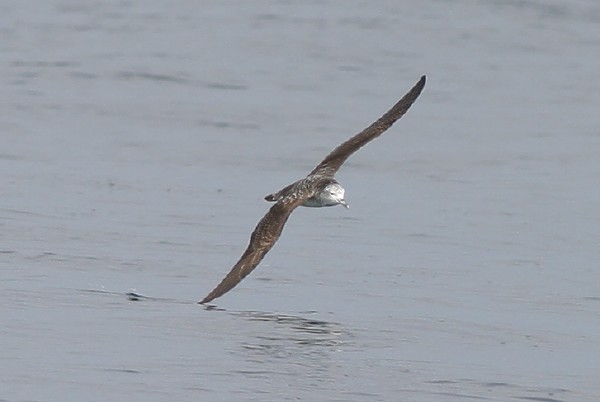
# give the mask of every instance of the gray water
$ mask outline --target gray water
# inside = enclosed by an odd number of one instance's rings
[[[1,57],[0,174],[0,401],[464,401],[600,401],[600,54],[600,7],[595,0],[310,2],[272,1],[3,1],[0,7]],[[351,208],[297,209],[278,243],[254,273],[209,309],[194,304],[219,282],[242,252],[255,225],[268,208],[262,197],[307,174],[331,148],[373,122],[424,74],[429,77],[425,90],[408,114],[386,134],[353,156],[338,174]],[[149,296],[132,302],[127,292]]]

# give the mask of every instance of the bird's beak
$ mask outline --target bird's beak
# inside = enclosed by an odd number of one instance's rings
[[[344,206],[347,209],[349,209],[349,206],[343,198],[341,201],[340,199],[340,204]]]

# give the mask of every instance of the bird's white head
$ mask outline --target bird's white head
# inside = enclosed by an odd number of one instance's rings
[[[349,208],[349,206],[346,202],[344,198],[345,190],[340,184],[336,183],[332,183],[327,185],[326,185],[320,195],[320,197],[323,203],[328,206],[331,206],[339,204],[343,205],[345,208]]]

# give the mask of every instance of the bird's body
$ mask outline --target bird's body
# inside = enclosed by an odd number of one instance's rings
[[[216,288],[212,291],[199,303],[203,304],[223,295],[234,287],[257,266],[278,239],[287,220],[295,208],[299,206],[314,207],[322,207],[339,205],[348,206],[344,199],[345,190],[334,178],[335,173],[351,155],[363,146],[386,131],[394,122],[404,115],[420,94],[425,84],[426,79],[423,75],[414,87],[384,115],[368,127],[337,147],[318,164],[308,176],[285,187],[277,192],[266,196],[265,200],[275,203],[257,225],[251,236],[249,245],[239,260]]]
[[[314,194],[304,201],[300,206],[311,207],[319,207],[334,206],[340,204],[348,208],[344,198],[345,191],[341,185],[334,179],[327,177],[312,175],[309,176],[294,183],[275,193],[265,196],[265,200],[272,202],[276,202],[287,196],[298,197],[307,189],[315,189]]]
[[[308,207],[324,207],[340,205],[344,206],[345,208],[349,208],[349,207],[344,198],[345,190],[340,184],[335,181],[331,183],[326,185],[320,190],[312,197],[306,200],[301,206]]]

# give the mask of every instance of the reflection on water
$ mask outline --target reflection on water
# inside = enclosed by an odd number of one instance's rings
[[[230,311],[214,305],[201,306],[208,311],[221,312],[253,322],[258,323],[262,322],[271,324],[269,328],[260,328],[260,334],[255,334],[256,343],[244,343],[243,348],[254,350],[278,350],[279,348],[274,346],[275,343],[286,343],[300,347],[313,346],[334,348],[343,344],[343,338],[348,338],[349,333],[343,330],[339,323],[332,322],[292,315],[273,312],[251,311]],[[78,289],[82,293],[86,293],[121,297],[133,302],[157,302],[183,304],[198,304],[194,301],[179,299],[147,296],[135,291],[121,292],[102,289]],[[304,314],[317,314],[309,311]]]
[[[241,318],[255,324],[265,323],[265,325],[253,325],[247,326],[248,331],[240,346],[245,350],[267,355],[274,358],[283,358],[302,355],[312,355],[316,350],[327,351],[334,351],[349,339],[349,333],[342,328],[340,324],[306,317],[273,312],[253,311],[230,311],[212,306],[205,306],[206,310],[219,311]],[[314,314],[312,311],[305,314]]]
[[[341,327],[338,323],[329,322],[296,316],[284,314],[254,311],[243,311],[230,314],[245,318],[251,321],[273,323],[275,331],[269,332],[270,336],[257,336],[256,339],[260,341],[255,345],[244,345],[248,348],[252,348],[258,345],[260,347],[269,348],[268,344],[280,342],[286,342],[300,346],[319,346],[334,347],[342,344],[342,338],[343,332]]]
[[[320,320],[301,315],[295,315],[258,311],[228,311],[227,313],[241,319],[247,323],[240,323],[239,327],[244,329],[242,336],[237,338],[237,346],[229,352],[237,359],[244,361],[244,365],[231,371],[235,375],[245,377],[247,381],[272,381],[279,378],[281,382],[302,390],[328,389],[339,375],[339,352],[349,345],[350,334],[338,323]]]

